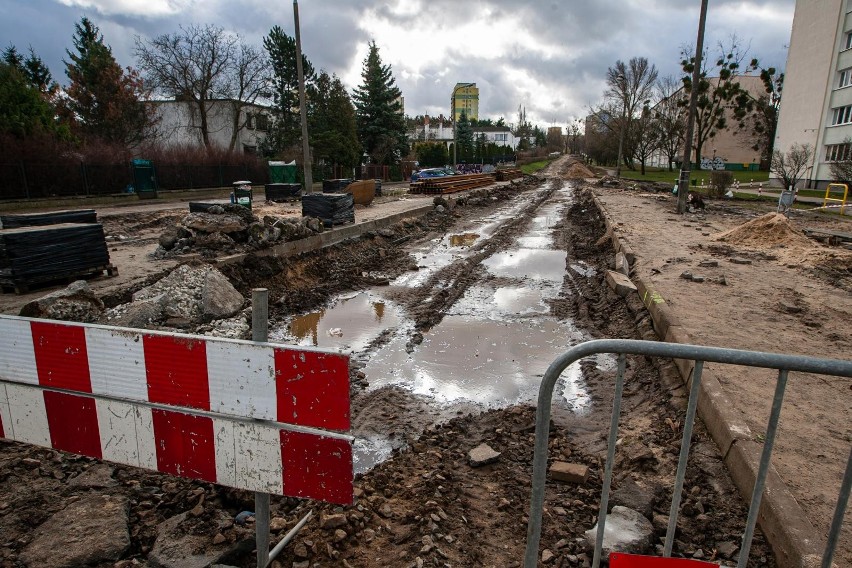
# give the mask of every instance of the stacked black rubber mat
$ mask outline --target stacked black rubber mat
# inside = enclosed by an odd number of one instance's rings
[[[303,216],[317,217],[322,220],[326,226],[332,226],[355,221],[354,204],[354,197],[350,194],[320,194],[315,193],[302,196],[302,212]]]
[[[15,228],[21,227],[53,225],[64,223],[97,223],[96,210],[86,209],[84,210],[75,210],[40,213],[12,215],[4,215],[0,216],[0,229]]]
[[[301,184],[281,183],[271,183],[265,185],[265,200],[274,202],[283,201],[290,201],[301,196]]]
[[[63,223],[55,224],[26,225],[0,230],[0,285],[5,289],[11,288],[18,292],[25,292],[33,285],[62,281],[69,281],[106,270],[111,275],[117,271],[111,265],[102,225],[96,222],[80,223]],[[62,219],[62,214],[51,218],[49,213],[39,218],[29,217],[25,222]]]
[[[323,193],[338,193],[340,192],[353,182],[353,180],[348,178],[343,178],[339,179],[327,179],[322,181],[323,187]]]

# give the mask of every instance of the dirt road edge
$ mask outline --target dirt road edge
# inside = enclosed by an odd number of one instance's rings
[[[822,540],[774,467],[770,465],[759,513],[758,523],[774,552],[779,566],[783,568],[814,568],[819,566],[822,553],[820,545]],[[702,374],[698,407],[698,413],[719,448],[733,480],[744,499],[748,502],[755,483],[760,457],[760,447],[740,413],[734,409],[719,380],[708,368]],[[660,293],[655,290],[652,282],[635,273],[631,276],[641,300],[650,313],[656,333],[661,340],[673,343],[692,344],[691,339]],[[635,258],[634,249],[622,235],[598,196],[592,193],[593,199],[605,222],[607,232],[617,253],[622,252],[633,266]],[[688,386],[691,381],[693,361],[675,360],[682,381]]]

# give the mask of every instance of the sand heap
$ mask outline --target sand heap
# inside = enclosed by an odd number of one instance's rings
[[[779,213],[769,213],[734,228],[719,234],[715,238],[720,241],[760,248],[769,247],[810,247],[815,244],[792,225],[787,217]]]
[[[595,174],[580,162],[573,162],[568,169],[564,171],[562,175],[563,179],[573,179],[580,178],[584,179],[589,178],[594,178]]]

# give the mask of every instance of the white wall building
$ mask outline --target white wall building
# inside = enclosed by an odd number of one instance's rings
[[[157,128],[161,143],[168,144],[203,147],[200,118],[196,105],[190,102],[170,100],[153,101],[159,120]],[[265,138],[271,122],[271,110],[267,107],[255,104],[243,106],[240,112],[238,131],[234,150],[238,152],[254,153]],[[231,100],[208,100],[208,137],[212,144],[220,148],[227,149],[232,141],[234,108]]]
[[[419,142],[438,142],[445,143],[449,149],[454,139],[453,130],[454,126],[445,126],[439,123],[435,125],[428,124],[416,127],[414,131],[409,132],[409,140],[415,144]],[[520,139],[514,135],[509,127],[505,126],[474,126],[472,129],[474,140],[477,140],[480,136],[484,136],[487,142],[499,145],[506,145],[511,147],[514,152]]]
[[[789,46],[783,94],[774,148],[785,153],[794,143],[811,145],[814,149],[814,156],[801,185],[822,188],[833,180],[830,171],[832,161],[850,159],[852,134],[852,12],[852,0],[797,0]]]

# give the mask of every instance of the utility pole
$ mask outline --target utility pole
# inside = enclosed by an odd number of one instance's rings
[[[685,213],[691,168],[691,154],[693,139],[694,124],[697,104],[698,84],[700,80],[703,50],[704,35],[708,0],[702,0],[700,14],[695,57],[686,130],[685,136],[683,158],[678,186],[678,192],[677,213],[681,214]]]
[[[294,10],[295,32],[296,54],[297,73],[298,77],[302,137],[303,155],[303,167],[305,187],[305,192],[309,194],[313,192],[312,163],[310,153],[308,133],[305,88],[300,37],[300,30],[298,8],[298,1],[294,0],[293,4]]]

